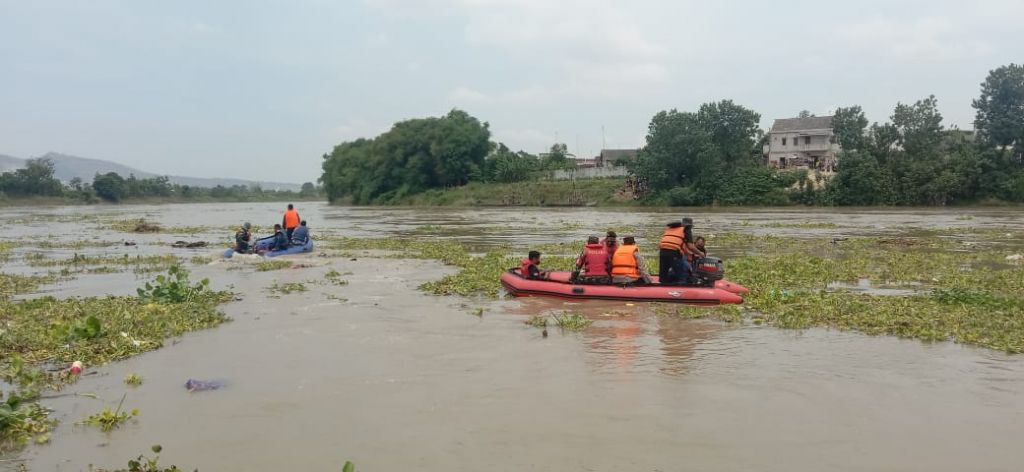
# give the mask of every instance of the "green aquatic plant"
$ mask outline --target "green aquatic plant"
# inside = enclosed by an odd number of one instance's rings
[[[90,466],[90,472],[183,472],[178,467],[173,465],[168,467],[159,466],[159,455],[162,451],[161,445],[153,445],[150,450],[156,455],[152,458],[141,454],[134,459],[128,461],[127,467],[113,470],[100,468],[94,469]]]
[[[30,442],[41,444],[48,442],[52,430],[57,422],[49,417],[50,410],[37,403],[38,393],[25,394],[21,392],[9,391],[6,397],[0,396],[0,453],[21,448]]]
[[[89,416],[82,420],[79,424],[99,427],[102,431],[107,432],[119,427],[122,424],[132,418],[137,417],[139,413],[139,409],[134,409],[129,412],[121,411],[126,394],[122,398],[115,410],[111,410],[109,407],[105,408],[100,412]]]
[[[284,295],[299,292],[306,292],[308,289],[304,283],[298,282],[280,283],[275,281],[271,286],[267,288],[267,291],[273,294]]]
[[[213,258],[209,256],[193,256],[190,260],[191,263],[195,265],[206,265],[210,264],[213,260]]]
[[[548,316],[544,315],[532,315],[525,323],[533,327],[538,328],[543,328],[547,327],[548,323]]]
[[[204,279],[194,284],[190,282],[188,270],[176,265],[169,268],[166,275],[158,275],[153,282],[147,282],[144,287],[137,289],[139,299],[143,302],[174,303],[185,303],[202,296],[206,293],[210,292],[208,279]]]
[[[339,286],[343,286],[348,285],[348,281],[341,278],[342,274],[337,271],[333,269],[326,273],[324,277],[328,282]]]
[[[582,313],[576,312],[567,311],[559,313],[552,313],[551,315],[555,320],[558,327],[564,330],[573,331],[580,331],[585,329],[591,325],[593,321],[587,318]]]
[[[54,282],[58,278],[54,275],[40,276],[33,275],[31,276],[8,274],[0,273],[0,303],[9,300],[16,295],[33,292],[37,290],[40,285]]]
[[[261,272],[278,270],[287,268],[291,267],[291,262],[286,260],[278,259],[272,259],[268,260],[259,262],[256,266],[256,270]]]
[[[143,382],[143,378],[137,374],[133,373],[128,373],[124,379],[124,383],[129,386],[140,386]]]

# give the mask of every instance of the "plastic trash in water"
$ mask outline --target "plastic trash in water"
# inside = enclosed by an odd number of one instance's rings
[[[225,382],[221,380],[204,380],[188,379],[184,387],[190,392],[213,390],[219,389],[225,386]]]

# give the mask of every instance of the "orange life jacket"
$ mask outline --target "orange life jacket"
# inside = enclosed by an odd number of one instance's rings
[[[682,253],[689,253],[685,245],[685,229],[681,225],[680,227],[670,228],[666,229],[660,242],[659,248],[678,251]]]
[[[297,210],[291,209],[293,210],[287,210],[284,215],[284,225],[286,229],[292,229],[298,227],[300,224],[300,218]]]
[[[527,258],[522,260],[520,270],[520,275],[525,278],[530,278],[530,273],[529,268],[535,264],[529,259]]]
[[[637,245],[624,245],[619,247],[612,258],[612,270],[611,274],[614,276],[626,276],[634,278],[640,278],[640,273],[635,256],[639,251]]]
[[[583,255],[586,266],[586,271],[584,275],[588,277],[605,276],[609,276],[607,264],[608,260],[608,254],[603,245],[599,244],[588,244]]]

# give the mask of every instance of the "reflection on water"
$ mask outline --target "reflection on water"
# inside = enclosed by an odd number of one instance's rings
[[[1020,470],[1024,426],[1024,357],[942,343],[930,343],[825,330],[788,331],[768,327],[736,326],[655,314],[649,305],[608,302],[569,303],[542,299],[484,301],[424,295],[415,288],[450,271],[429,261],[329,260],[303,255],[314,268],[266,272],[233,269],[233,263],[196,266],[194,272],[220,288],[234,286],[244,299],[224,306],[234,321],[212,330],[190,334],[160,350],[101,368],[61,393],[95,393],[98,399],[70,395],[47,401],[61,421],[50,445],[31,448],[22,455],[32,471],[80,471],[89,465],[120,466],[157,442],[166,448],[161,461],[204,470],[338,470],[346,459],[369,471],[442,470],[729,470],[808,471],[837,470]],[[483,247],[512,242],[518,245],[575,240],[604,227],[656,228],[679,212],[578,209],[371,209],[302,204],[298,208],[316,231],[355,236],[450,237]],[[230,236],[226,228],[245,219],[264,226],[280,219],[281,204],[205,204],[1,211],[2,221],[25,220],[8,228],[14,238],[51,233],[56,238],[134,239],[140,246],[85,248],[89,254],[165,253],[180,235],[123,235],[97,229],[98,224],[55,218],[80,212],[113,213],[115,218],[146,216],[165,225],[210,225],[218,230],[191,237],[220,242]],[[1024,226],[1019,214],[1008,210],[922,211],[783,210],[694,211],[701,232],[742,231],[766,222],[835,222],[840,229],[771,228],[778,234],[878,234],[902,226]],[[139,279],[133,274],[88,275],[52,286],[57,295],[131,294]],[[107,405],[113,407],[127,390],[126,405],[142,410],[137,422],[107,434],[73,424]],[[548,338],[523,323],[530,315],[558,310],[580,311],[595,323],[581,333],[563,333],[550,326]],[[228,388],[191,395],[181,386],[187,378],[224,378]],[[311,291],[272,299],[261,292],[272,283],[305,282]],[[330,270],[346,273],[347,286],[313,283]],[[140,374],[146,383],[129,391],[121,380],[128,373]],[[487,308],[483,318],[469,315],[477,307]],[[18,464],[0,461],[0,471]],[[3,270],[19,266],[16,256]]]

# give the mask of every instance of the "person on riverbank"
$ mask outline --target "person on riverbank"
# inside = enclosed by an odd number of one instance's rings
[[[535,250],[528,253],[528,257],[521,262],[520,275],[527,279],[536,280],[546,280],[548,276],[547,272],[540,269],[539,265],[541,261],[541,253]]]
[[[287,240],[290,240],[295,229],[300,226],[301,219],[298,212],[295,209],[293,204],[288,204],[287,209],[283,216],[282,225],[286,233]]]
[[[682,221],[673,221],[668,224],[659,243],[659,282],[663,285],[669,285],[677,283],[681,276],[676,272],[680,264],[680,258],[684,258],[688,257],[685,248],[685,230]]]
[[[291,236],[290,241],[293,246],[303,246],[307,244],[310,238],[308,226],[306,221],[302,220],[299,225],[294,231]]]
[[[632,285],[651,284],[651,279],[646,270],[643,258],[640,253],[633,236],[626,236],[612,258],[612,269],[611,273],[613,283],[619,285]]]
[[[574,273],[574,281],[585,284],[608,284],[611,282],[610,273],[610,259],[605,246],[601,244],[598,236],[590,236],[586,245],[576,261],[576,270]]]
[[[234,252],[245,254],[252,252],[251,241],[252,239],[251,226],[250,222],[245,222],[235,234],[235,241]]]

